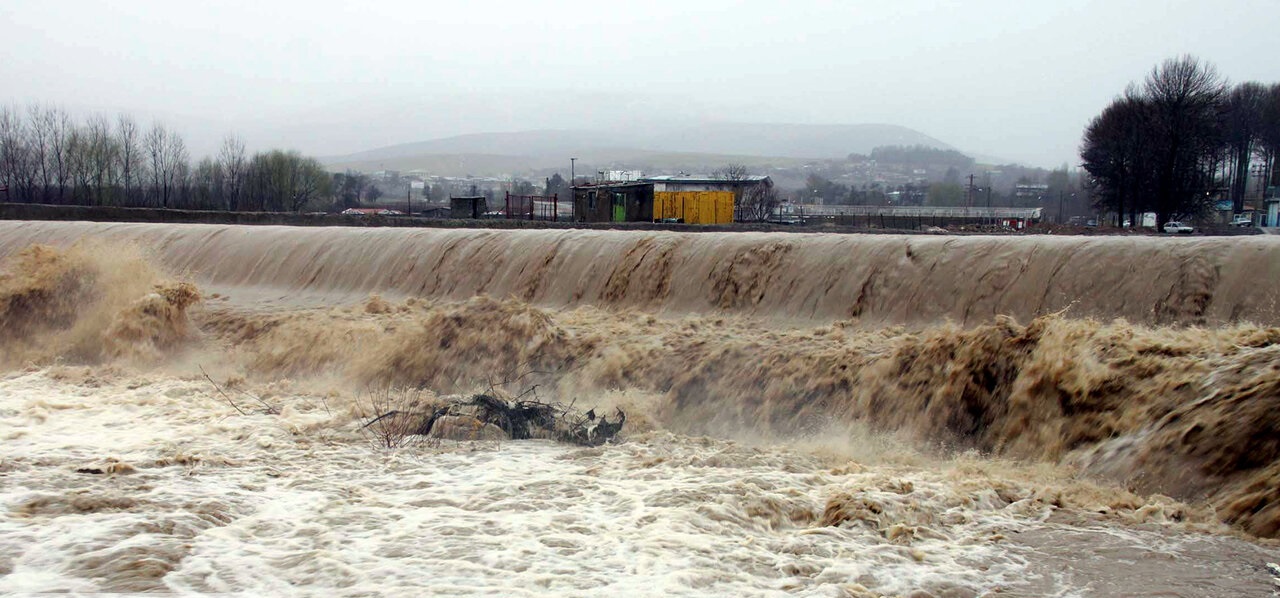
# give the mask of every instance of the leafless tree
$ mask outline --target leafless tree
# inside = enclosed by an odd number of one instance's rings
[[[1236,214],[1243,211],[1244,196],[1249,176],[1249,167],[1258,147],[1258,140],[1263,119],[1263,107],[1267,92],[1266,87],[1256,82],[1245,82],[1234,87],[1227,96],[1223,105],[1222,114],[1223,121],[1222,126],[1226,139],[1225,148],[1230,165],[1230,194]]]
[[[52,160],[52,166],[57,186],[57,201],[62,202],[66,201],[67,189],[68,185],[74,184],[70,171],[71,167],[70,156],[71,144],[77,131],[68,114],[60,108],[50,106],[46,111],[46,119],[50,126],[50,152],[49,156]]]
[[[1271,185],[1280,184],[1280,172],[1277,172],[1276,164],[1277,158],[1280,154],[1280,83],[1274,83],[1268,87],[1262,102],[1262,121],[1259,131],[1259,143],[1266,175],[1265,180],[1266,184]]]
[[[223,178],[222,188],[226,203],[226,208],[232,211],[240,210],[240,202],[247,166],[244,142],[238,137],[234,135],[228,135],[223,141],[219,155],[219,161],[220,173]]]
[[[738,181],[745,180],[750,174],[748,167],[744,164],[740,163],[730,163],[719,169],[715,170],[712,174],[713,178],[729,181]]]
[[[28,109],[27,139],[25,144],[31,153],[31,158],[38,166],[41,201],[56,203],[62,201],[65,194],[65,188],[70,179],[68,157],[69,144],[73,127],[67,113],[57,107],[32,104]]]
[[[773,211],[781,202],[776,190],[768,182],[746,183],[751,177],[749,168],[743,163],[730,163],[712,173],[713,178],[730,182],[734,193],[735,219],[742,221],[765,221],[770,217]]]
[[[1206,171],[1203,161],[1220,147],[1221,141],[1217,113],[1226,93],[1225,81],[1213,66],[1189,55],[1169,60],[1151,70],[1143,86],[1144,95],[1151,105],[1149,128],[1158,141],[1152,145],[1156,170],[1153,188],[1158,227],[1162,227],[1168,218],[1177,214],[1197,211],[1204,198],[1204,192],[1212,187],[1212,175]]]
[[[9,200],[14,199],[25,202],[35,201],[35,194],[37,171],[32,157],[34,153],[29,145],[27,126],[16,108],[2,107],[0,111],[0,184],[8,188],[4,199]]]
[[[253,209],[272,211],[300,211],[312,201],[328,194],[332,179],[317,160],[301,156],[298,152],[273,150],[255,155],[248,165],[245,195]]]
[[[192,195],[190,199],[194,206],[203,209],[224,209],[223,192],[223,186],[224,178],[220,164],[209,157],[205,157],[198,162],[192,174]]]
[[[94,115],[88,119],[83,133],[84,141],[87,145],[87,157],[90,180],[92,187],[92,201],[100,206],[112,203],[108,198],[109,192],[115,188],[117,183],[117,172],[116,167],[119,148],[112,134],[110,123],[104,115]]]
[[[184,141],[180,135],[174,131],[170,131],[166,143],[166,151],[169,168],[167,174],[169,186],[173,195],[173,204],[180,204],[189,196],[190,186],[190,157]]]
[[[153,187],[152,192],[159,201],[161,207],[172,207],[185,184],[188,167],[188,157],[184,142],[178,134],[167,129],[162,124],[156,123],[146,135],[143,141],[151,173]]]
[[[151,192],[163,207],[167,207],[168,195],[167,191],[162,191],[163,184],[166,179],[165,173],[167,168],[166,159],[166,144],[167,132],[163,125],[156,122],[143,138],[143,147],[148,163],[151,179]]]
[[[1158,228],[1174,216],[1191,214],[1205,209],[1215,184],[1216,161],[1223,147],[1220,112],[1226,92],[1225,83],[1213,67],[1189,55],[1166,61],[1152,69],[1141,87],[1133,86],[1092,121],[1086,130],[1081,155],[1084,167],[1092,177],[1091,185],[1102,206],[1135,218],[1139,211],[1155,211]]]
[[[768,220],[775,210],[781,203],[777,190],[771,185],[762,182],[749,186],[744,190],[739,206],[739,219],[743,221],[755,221],[760,222]]]
[[[145,178],[141,172],[144,163],[139,130],[135,121],[129,115],[122,114],[117,117],[116,128],[117,162],[123,190],[123,201],[127,204],[133,204],[136,189]]]
[[[85,131],[73,126],[66,136],[63,152],[65,156],[62,160],[64,164],[63,169],[66,180],[62,182],[66,193],[65,201],[69,203],[87,204],[92,202],[92,148]]]
[[[54,184],[54,172],[51,166],[51,161],[50,157],[54,125],[51,112],[37,105],[30,105],[28,109],[28,125],[26,129],[27,136],[26,145],[37,170],[41,201],[48,203],[52,198],[51,194]]]

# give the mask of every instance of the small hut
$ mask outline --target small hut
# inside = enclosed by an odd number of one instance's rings
[[[627,183],[609,183],[577,186],[573,188],[574,194],[574,219],[579,222],[652,222],[654,210],[654,186],[649,183],[629,182]]]
[[[451,197],[450,218],[457,218],[480,219],[488,212],[487,201],[484,196],[470,196],[466,197]]]

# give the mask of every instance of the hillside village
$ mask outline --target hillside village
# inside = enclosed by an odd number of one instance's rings
[[[793,159],[753,160],[752,166],[742,163],[731,165],[743,174],[769,178],[780,202],[794,205],[1042,208],[1044,217],[1053,220],[1092,216],[1086,193],[1081,192],[1078,172],[1066,169],[1051,170],[1015,165],[984,165],[958,151],[920,146],[883,146],[864,154],[853,153],[842,159],[808,160]],[[346,208],[370,205],[409,207],[409,201],[418,201],[421,208],[447,206],[452,197],[483,197],[489,206],[498,206],[505,194],[571,197],[569,172],[549,168],[527,170],[521,173],[480,176],[434,174],[426,169],[357,171],[353,170],[335,174],[335,193]],[[579,186],[633,181],[653,177],[671,176],[716,177],[728,164],[703,172],[658,167],[652,171],[643,164],[614,162],[597,167],[587,155],[568,165],[574,168],[575,181]]]

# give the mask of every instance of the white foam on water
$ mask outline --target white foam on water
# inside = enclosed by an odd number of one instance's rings
[[[1054,509],[1041,501],[1002,499],[997,489],[960,481],[940,468],[850,464],[832,468],[831,461],[792,448],[759,449],[727,441],[657,432],[634,434],[622,444],[585,449],[548,442],[448,442],[391,450],[377,449],[349,418],[306,395],[275,396],[282,414],[237,413],[202,380],[166,377],[77,380],[42,370],[9,375],[0,386],[0,593],[71,592],[157,592],[269,595],[434,595],[701,596],[1082,595],[1120,583],[1095,571],[1125,571],[1124,554],[1156,576],[1187,555],[1222,554],[1276,561],[1276,553],[1230,538],[1102,523],[1084,528],[1053,521]],[[1168,595],[1196,596],[1196,588],[1214,587],[1213,568],[1203,568]],[[823,525],[824,508],[835,498],[849,515],[838,525]],[[1266,588],[1270,577],[1261,569],[1254,586]]]
[[[1038,520],[1044,514],[984,504],[980,497],[959,496],[937,475],[872,470],[834,474],[813,457],[784,450],[758,450],[723,441],[651,432],[619,445],[586,449],[545,442],[457,443],[389,451],[375,449],[348,422],[333,430],[319,424],[330,417],[312,402],[279,415],[238,415],[199,381],[161,378],[146,384],[110,382],[89,388],[60,381],[39,370],[0,381],[0,432],[4,437],[0,529],[0,592],[167,591],[213,593],[293,594],[320,590],[344,593],[566,595],[835,595],[859,585],[887,595],[919,588],[977,594],[1018,578],[1026,564],[987,539],[1000,530]],[[866,497],[934,523],[935,529],[889,540],[879,524],[819,525],[823,504],[836,493],[861,488]],[[135,473],[78,473],[76,469],[111,471],[113,465]]]

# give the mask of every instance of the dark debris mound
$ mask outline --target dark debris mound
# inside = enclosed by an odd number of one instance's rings
[[[382,414],[365,424],[366,429],[388,418],[408,416],[419,418],[410,434],[425,436],[430,435],[437,421],[448,416],[470,418],[482,424],[496,426],[511,440],[543,438],[584,446],[598,446],[614,440],[622,429],[626,419],[626,413],[618,408],[613,419],[608,416],[597,416],[593,410],[583,413],[561,403],[548,403],[535,400],[507,400],[487,394],[476,394],[469,397],[455,399],[429,413],[416,414],[399,411],[392,411]]]

